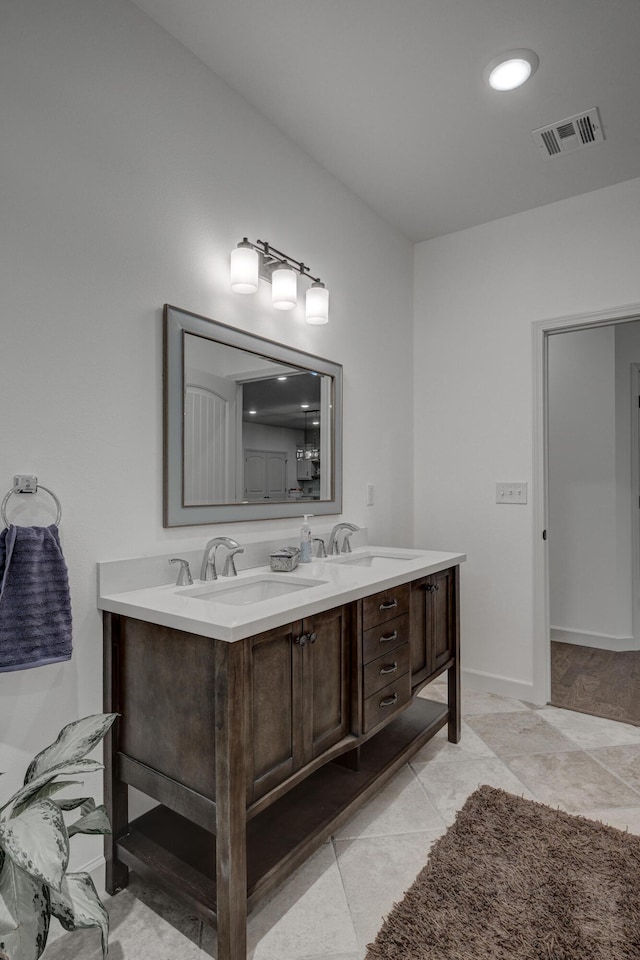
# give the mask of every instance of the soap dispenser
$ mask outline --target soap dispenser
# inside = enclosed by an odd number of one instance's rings
[[[312,538],[311,529],[307,521],[314,515],[309,514],[305,514],[303,524],[300,530],[300,557],[299,559],[301,563],[307,563],[311,562],[312,556]]]

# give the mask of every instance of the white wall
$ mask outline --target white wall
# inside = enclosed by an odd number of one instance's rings
[[[640,610],[638,606],[640,599],[640,513],[638,509],[640,489],[640,464],[638,460],[640,417],[638,398],[640,391],[637,377],[631,367],[640,364],[640,321],[616,325],[615,357],[616,373],[616,471],[617,499],[616,522],[618,548],[618,562],[617,573],[619,588],[629,599],[626,609],[630,620],[625,628],[634,636],[634,647],[640,650]]]
[[[96,607],[96,561],[196,548],[218,532],[246,542],[272,529],[295,537],[300,521],[162,529],[162,303],[167,302],[344,364],[344,517],[368,527],[374,542],[408,543],[412,530],[411,384],[407,369],[411,348],[411,246],[244,103],[206,67],[126,0],[2,0],[0,40],[0,167],[2,204],[0,239],[3,440],[0,449],[0,493],[10,488],[14,472],[34,473],[61,498],[63,510],[61,533],[70,576],[74,621],[74,657],[69,663],[0,675],[0,759],[27,756],[43,747],[65,722],[102,708],[102,623]],[[313,328],[304,322],[302,306],[286,315],[272,310],[266,285],[254,299],[229,293],[229,251],[244,236],[266,239],[312,266],[331,288],[330,324]],[[81,863],[102,851],[99,839],[74,846]],[[9,513],[20,522],[51,522],[51,514]],[[364,507],[366,481],[376,482],[376,506]],[[98,776],[86,784],[99,795]]]
[[[414,354],[415,440],[415,544],[467,552],[470,560],[462,567],[462,661],[468,675],[489,689],[510,691],[529,699],[543,696],[533,685],[533,536],[532,491],[527,506],[495,505],[495,481],[532,481],[533,421],[533,322],[640,302],[640,275],[637,252],[640,247],[640,180],[635,180],[417,245],[415,249]]]

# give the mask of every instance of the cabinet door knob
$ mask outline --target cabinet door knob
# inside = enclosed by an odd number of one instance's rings
[[[398,667],[397,661],[385,667],[380,668],[379,675],[381,676],[393,673],[397,671]]]
[[[383,707],[391,706],[397,703],[398,699],[398,694],[394,693],[392,697],[383,698],[378,705],[382,708]]]
[[[393,641],[397,639],[398,635],[398,631],[394,630],[390,635],[384,635],[379,638],[379,643],[384,643]]]
[[[379,605],[379,610],[384,611],[398,607],[398,602],[396,598],[391,601],[385,602]]]
[[[294,639],[294,642],[301,647],[304,647],[306,644],[309,636],[304,634]]]
[[[316,642],[317,638],[317,634],[315,633],[311,633],[308,638],[309,640],[312,644]]]

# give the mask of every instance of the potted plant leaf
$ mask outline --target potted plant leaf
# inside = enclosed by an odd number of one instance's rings
[[[101,769],[102,764],[85,756],[102,740],[117,714],[98,714],[70,723],[62,729],[56,741],[37,754],[27,769],[23,786],[0,807],[0,958],[3,954],[9,960],[38,960],[46,947],[51,914],[69,931],[94,926],[101,929],[103,959],[108,955],[108,915],[89,874],[84,872],[68,872],[70,837],[77,833],[104,834],[111,831],[104,805],[97,806],[91,797],[59,798],[58,793],[81,782],[73,778]],[[65,822],[64,812],[78,811],[79,815],[70,825]]]

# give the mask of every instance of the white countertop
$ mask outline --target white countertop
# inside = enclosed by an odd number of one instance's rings
[[[369,545],[337,558],[315,559],[310,563],[300,564],[292,573],[272,574],[269,565],[241,570],[235,578],[220,578],[215,584],[208,582],[206,586],[221,589],[235,587],[264,575],[284,580],[315,580],[323,583],[253,603],[235,604],[219,602],[214,599],[196,599],[190,595],[205,587],[204,583],[194,580],[193,587],[179,587],[173,584],[144,588],[98,596],[98,609],[220,640],[233,642],[396,586],[459,564],[466,560],[465,554],[423,550],[379,547]],[[348,561],[376,554],[373,566],[364,566]]]

